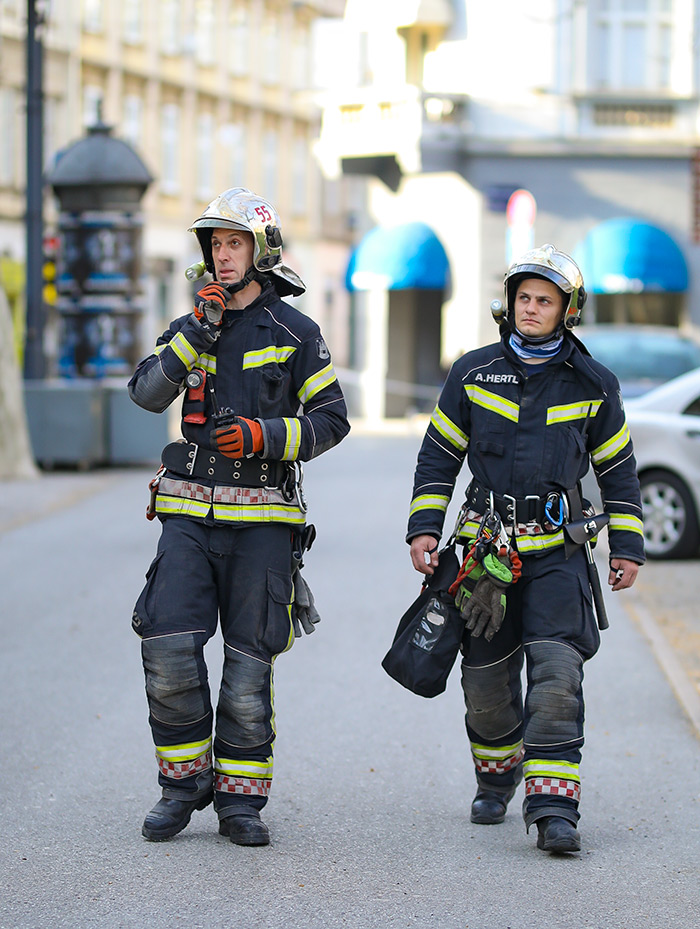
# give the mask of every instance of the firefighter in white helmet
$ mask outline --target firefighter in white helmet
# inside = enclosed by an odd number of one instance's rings
[[[501,341],[465,354],[452,365],[418,456],[407,536],[415,569],[429,576],[435,570],[445,514],[462,464],[467,461],[472,477],[460,517],[459,539],[464,543],[464,565],[450,591],[465,620],[462,667],[467,727],[478,789],[470,810],[473,823],[500,824],[521,779],[525,780],[524,818],[527,829],[536,823],[539,849],[560,853],[579,851],[580,758],[584,739],[583,663],[597,652],[606,622],[599,583],[590,552],[590,540],[607,523],[610,552],[609,584],[614,592],[631,587],[644,560],[642,509],[634,456],[617,378],[593,358],[573,334],[586,299],[581,271],[569,256],[549,244],[523,254],[505,274],[505,306],[491,305],[501,330]],[[595,516],[581,498],[580,482],[591,463],[602,494],[604,513]],[[520,680],[524,658],[527,662],[527,692],[523,701]]]
[[[134,610],[133,627],[141,639],[148,702],[162,797],[144,820],[142,832],[148,840],[165,840],[185,829],[193,812],[214,802],[221,832],[239,845],[266,845],[270,834],[259,814],[267,802],[272,779],[274,728],[272,675],[275,656],[290,648],[301,626],[309,633],[318,619],[311,594],[298,570],[313,539],[313,526],[306,524],[306,505],[301,489],[301,464],[338,444],[349,430],[344,399],[324,340],[315,322],[279,298],[305,292],[301,278],[283,263],[279,217],[271,204],[245,188],[232,188],[213,200],[193,225],[211,281],[196,293],[193,312],[173,321],[132,376],[128,389],[134,402],[151,411],[162,412],[184,391],[181,440],[163,449],[163,467],[152,484],[150,515],[163,523],[158,550]],[[212,706],[203,649],[220,622],[224,645],[224,665],[215,716]]]

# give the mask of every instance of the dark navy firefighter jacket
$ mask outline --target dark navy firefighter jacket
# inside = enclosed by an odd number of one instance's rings
[[[504,333],[500,342],[466,353],[453,364],[431,419],[418,456],[408,528],[407,541],[423,533],[441,539],[445,514],[465,457],[476,484],[497,494],[521,498],[571,490],[592,464],[609,522],[610,557],[644,563],[642,511],[636,464],[617,377],[594,358],[568,333],[558,354],[547,363],[532,367],[522,364],[508,344],[509,333]],[[564,544],[562,529],[533,524],[516,527],[517,547],[521,555],[546,551]],[[460,535],[475,537],[481,520],[472,512]]]
[[[214,340],[192,313],[176,319],[157,341],[155,351],[140,363],[129,383],[129,394],[138,405],[154,412],[162,412],[182,392],[186,375],[196,367],[207,373],[203,403],[192,400],[190,390],[183,400],[182,436],[206,449],[216,449],[209,437],[213,424],[214,403],[209,388],[213,384],[217,409],[228,408],[240,416],[261,421],[265,446],[259,457],[267,460],[290,462],[310,460],[339,443],[349,431],[344,398],[335,373],[328,348],[316,323],[298,310],[281,301],[270,283],[250,305],[242,310],[225,310],[219,338]],[[155,508],[158,516],[179,515],[237,525],[255,522],[303,523],[305,517],[299,500],[290,501],[272,488],[221,487],[209,480],[183,481],[168,472],[159,485]],[[203,411],[207,420],[202,424],[185,421],[186,415]]]

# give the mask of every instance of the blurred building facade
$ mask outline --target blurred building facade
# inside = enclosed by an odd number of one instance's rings
[[[377,409],[400,414],[420,404],[424,386],[436,383],[436,368],[497,336],[488,305],[502,294],[503,272],[513,252],[548,241],[573,254],[582,265],[590,297],[583,321],[655,323],[700,326],[700,171],[699,146],[700,37],[697,5],[689,0],[494,0],[486,5],[472,0],[347,0],[344,20],[329,27],[329,43],[342,50],[324,99],[324,115],[317,153],[327,177],[365,177],[370,207],[362,222],[348,270],[357,363],[368,382],[390,384]],[[407,228],[426,224],[444,250],[446,270],[441,280],[427,274],[407,282],[393,262],[421,265],[425,246],[405,243]],[[418,325],[424,310],[439,322],[438,345]],[[406,382],[420,385],[409,397]]]
[[[231,186],[249,186],[274,203],[282,218],[286,261],[305,281],[309,290],[296,304],[320,322],[340,365],[347,360],[347,293],[343,284],[353,217],[363,205],[352,198],[364,191],[355,179],[324,179],[311,149],[319,131],[320,113],[311,86],[314,25],[319,18],[343,15],[344,0],[151,0],[81,0],[37,1],[47,16],[41,32],[44,49],[44,153],[47,174],[54,168],[63,150],[101,120],[112,128],[113,135],[132,144],[155,179],[143,201],[146,305],[141,334],[145,354],[168,320],[191,309],[193,286],[185,280],[184,269],[199,258],[195,237],[185,230],[219,191]],[[0,251],[3,287],[19,302],[24,258],[25,164],[25,41],[27,0],[0,0]],[[45,207],[48,234],[57,219],[57,207],[47,189]],[[47,351],[53,353],[48,328]]]

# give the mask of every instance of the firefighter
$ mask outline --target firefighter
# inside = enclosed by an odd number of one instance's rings
[[[129,381],[129,395],[140,407],[162,413],[184,390],[181,439],[163,449],[163,466],[152,483],[150,514],[163,524],[157,551],[133,614],[133,628],[141,639],[150,724],[155,745],[161,798],[144,820],[142,834],[151,841],[165,840],[185,829],[193,812],[214,803],[221,833],[238,845],[267,845],[270,831],[259,815],[267,801],[272,779],[274,737],[273,666],[276,656],[290,648],[301,623],[308,633],[318,619],[311,593],[298,570],[313,537],[301,485],[301,464],[338,444],[349,431],[344,398],[319,326],[280,298],[304,293],[304,283],[283,261],[279,218],[272,204],[245,188],[232,188],[217,196],[193,225],[211,281],[196,293],[193,312],[173,321]],[[224,642],[224,663],[215,718],[212,709],[203,647],[216,631],[219,618]]]
[[[583,664],[597,652],[600,642],[591,594],[600,588],[590,551],[591,535],[607,522],[610,553],[608,582],[614,592],[631,587],[644,560],[641,499],[632,445],[616,376],[591,356],[573,333],[586,299],[581,271],[569,256],[547,243],[514,261],[505,274],[505,305],[491,306],[501,331],[501,341],[467,353],[453,364],[433,413],[418,456],[407,535],[413,567],[424,575],[434,573],[445,513],[465,459],[472,475],[460,517],[465,559],[452,591],[466,623],[462,647],[462,683],[466,707],[466,724],[478,787],[471,809],[472,823],[501,823],[520,780],[526,780],[523,813],[527,831],[536,824],[538,849],[561,853],[579,851],[580,762],[584,736]],[[580,494],[580,483],[591,463],[602,497],[604,512],[594,517]],[[520,672],[527,662],[527,688],[523,702]]]

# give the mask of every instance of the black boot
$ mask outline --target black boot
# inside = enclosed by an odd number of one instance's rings
[[[487,790],[479,790],[474,799],[471,806],[471,822],[478,824],[498,824],[504,821],[508,804],[514,795],[517,785],[505,794]]]
[[[537,848],[546,851],[558,853],[568,853],[581,851],[581,840],[580,835],[574,824],[562,817],[550,816],[536,821],[538,831]]]
[[[142,835],[150,841],[160,841],[165,840],[179,833],[188,825],[193,811],[203,809],[212,802],[214,794],[210,793],[198,799],[190,801],[166,798],[161,798],[151,811],[147,814],[142,827]]]
[[[269,831],[257,810],[247,810],[246,812],[232,815],[220,820],[218,832],[222,835],[228,835],[232,843],[244,846],[261,846],[268,845],[270,841]]]

